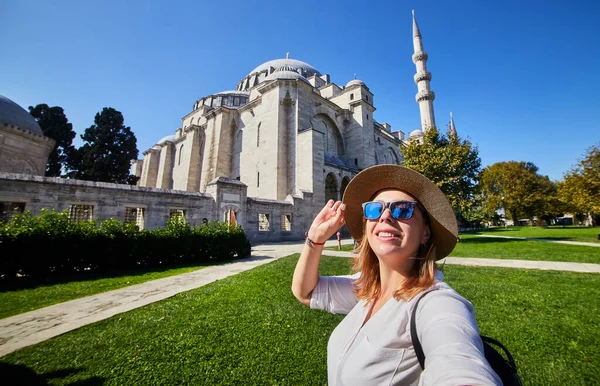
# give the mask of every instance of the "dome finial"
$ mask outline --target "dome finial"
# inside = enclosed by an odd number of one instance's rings
[[[354,73],[354,77],[355,81],[357,78],[356,77],[356,73]]]
[[[286,55],[286,59],[289,59],[289,52],[287,52]]]

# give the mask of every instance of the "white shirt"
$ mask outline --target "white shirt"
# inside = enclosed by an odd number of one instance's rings
[[[417,312],[417,331],[425,356],[425,371],[422,371],[412,344],[410,332],[410,315],[418,295],[409,301],[390,299],[361,327],[369,310],[365,302],[357,299],[353,291],[352,281],[359,276],[342,276],[320,277],[311,297],[311,308],[325,310],[332,313],[348,314],[332,333],[328,345],[328,382],[330,386],[343,385],[502,385],[501,381],[493,371],[485,358],[472,304],[443,282],[443,274],[437,270],[434,287],[440,288],[429,294],[420,302]]]

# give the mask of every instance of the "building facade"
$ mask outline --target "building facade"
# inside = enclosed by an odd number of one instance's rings
[[[133,186],[33,176],[31,171],[0,170],[0,201],[4,206],[39,212],[43,207],[69,211],[74,221],[113,218],[136,222],[141,228],[163,227],[170,217],[178,216],[193,224],[200,225],[206,221],[217,220],[240,223],[252,243],[302,238],[316,214],[329,199],[340,200],[351,178],[363,169],[378,164],[403,164],[401,147],[408,140],[418,140],[423,132],[416,129],[407,139],[402,131],[393,131],[389,124],[375,121],[373,115],[376,109],[374,95],[362,80],[352,79],[342,86],[332,82],[330,77],[309,64],[287,57],[268,61],[255,68],[239,81],[234,89],[205,96],[193,102],[191,111],[182,119],[181,127],[161,139],[143,153],[143,158],[134,162],[132,172],[139,177],[138,186]],[[414,62],[417,69],[415,80],[423,130],[434,125],[433,104],[434,95],[429,86],[431,75],[424,66],[427,58],[413,13]]]

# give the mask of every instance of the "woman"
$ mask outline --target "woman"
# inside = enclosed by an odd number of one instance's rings
[[[447,256],[456,245],[458,233],[455,215],[447,199],[438,187],[418,172],[395,165],[379,165],[363,170],[347,186],[342,202],[330,200],[316,217],[307,233],[307,240],[294,272],[292,292],[305,305],[335,313],[348,314],[332,333],[328,345],[328,385],[451,385],[483,384],[501,385],[500,381],[485,359],[472,305],[443,281],[443,274],[437,270],[435,261]],[[345,222],[353,239],[360,241],[354,267],[357,274],[350,277],[318,277],[318,267],[323,245]],[[421,370],[410,336],[410,313],[420,293],[433,288],[438,288],[421,301],[417,310],[417,333],[426,357],[425,370]]]

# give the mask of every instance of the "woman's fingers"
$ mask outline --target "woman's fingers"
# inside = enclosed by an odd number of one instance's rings
[[[336,222],[343,224],[345,221],[345,211],[346,205],[342,203],[341,203],[336,213],[336,217],[335,218]]]

